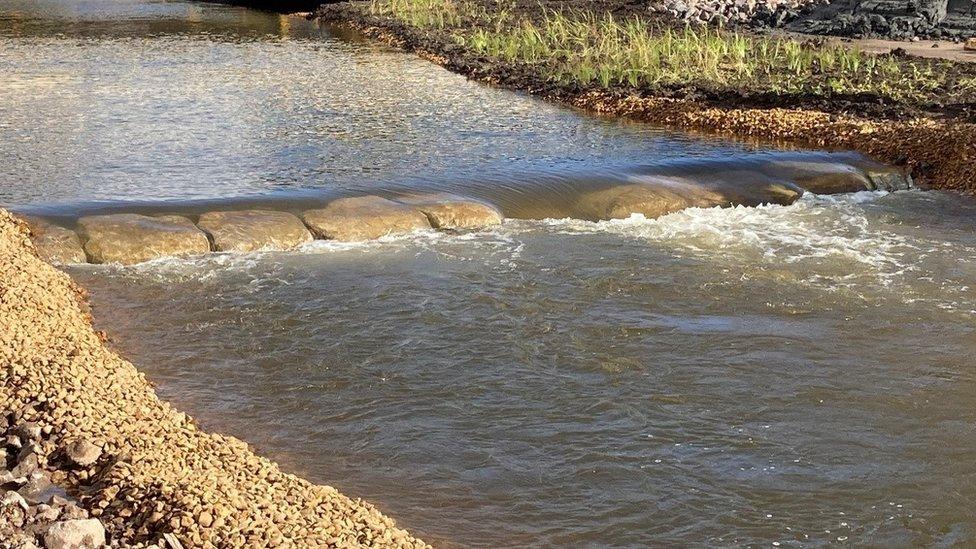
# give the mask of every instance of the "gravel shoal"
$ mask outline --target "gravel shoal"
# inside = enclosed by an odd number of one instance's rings
[[[253,453],[243,441],[199,429],[192,419],[158,398],[148,380],[129,362],[107,347],[104,336],[93,329],[84,292],[67,275],[38,258],[25,224],[0,208],[0,401],[7,424],[31,424],[44,434],[43,445],[50,449],[66,448],[80,440],[101,448],[96,462],[86,467],[76,467],[59,478],[66,490],[92,518],[101,520],[110,544],[155,543],[170,534],[186,547],[355,546],[428,547],[366,502],[344,496],[332,487],[317,485],[280,470],[276,464]]]

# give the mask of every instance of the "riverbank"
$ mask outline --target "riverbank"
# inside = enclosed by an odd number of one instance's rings
[[[855,52],[843,46],[680,28],[665,15],[635,17],[633,6],[611,3],[598,5],[561,2],[541,6],[521,2],[504,11],[489,3],[456,3],[409,1],[335,4],[321,7],[315,15],[319,20],[351,26],[374,38],[418,54],[450,70],[488,84],[523,91],[599,114],[634,118],[665,126],[795,145],[860,151],[884,162],[906,167],[925,186],[971,192],[976,191],[976,168],[972,159],[976,130],[976,65],[893,55],[880,56]]]
[[[5,365],[0,394],[6,428],[24,427],[37,438],[21,442],[34,456],[31,469],[64,489],[91,518],[99,519],[111,544],[157,543],[170,534],[185,547],[244,546],[425,546],[368,503],[346,497],[330,486],[319,486],[282,471],[272,462],[256,455],[239,439],[201,431],[192,419],[158,399],[150,383],[133,365],[107,347],[104,335],[93,330],[84,292],[66,275],[38,258],[26,227],[5,211],[0,209],[0,321],[0,360]],[[2,528],[17,528],[18,535],[43,538],[45,531],[29,528],[37,521],[18,512],[17,496],[5,497]],[[61,457],[76,444],[88,448],[95,459],[72,460]],[[23,452],[14,455],[8,447],[5,466],[26,473]]]

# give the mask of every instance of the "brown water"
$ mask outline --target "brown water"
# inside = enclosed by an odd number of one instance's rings
[[[656,220],[511,220],[490,231],[457,234],[423,233],[362,244],[314,243],[301,251],[158,261],[128,268],[75,266],[68,269],[92,294],[96,323],[159,387],[159,392],[211,428],[238,435],[291,470],[373,502],[419,536],[445,546],[849,545],[964,545],[976,543],[976,327],[976,203],[955,196],[915,190],[804,197],[792,206],[688,210]],[[702,182],[758,173],[772,159],[794,158],[833,163],[862,162],[853,155],[759,151],[728,141],[707,141],[639,125],[596,119],[466,81],[415,58],[345,38],[301,21],[232,8],[173,2],[0,2],[0,203],[65,216],[102,208],[198,208],[231,200],[298,203],[337,192],[433,187],[491,198],[510,212],[531,211],[585,188],[665,172]]]

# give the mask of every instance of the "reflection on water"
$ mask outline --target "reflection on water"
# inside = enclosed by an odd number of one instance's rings
[[[680,156],[735,153],[743,147],[719,141],[709,142],[667,133],[642,125],[587,118],[528,97],[500,92],[466,80],[410,55],[342,38],[307,21],[224,6],[175,2],[74,2],[42,4],[0,1],[0,147],[8,161],[1,164],[0,204],[63,203],[96,200],[150,200],[236,197],[308,189],[365,189],[397,183],[421,184],[478,178],[514,182],[525,176],[583,169],[594,171],[627,163],[647,163]]]
[[[805,544],[950,545],[976,541],[972,499],[976,491],[976,382],[970,358],[976,354],[976,205],[956,197],[915,191],[804,198],[792,206],[689,210],[658,219],[509,221],[494,231],[465,234],[428,233],[353,245],[316,242],[299,252],[155,262],[131,268],[73,267],[70,272],[91,290],[96,320],[169,398],[211,427],[238,435],[295,471],[372,501],[421,536],[444,545],[505,546]],[[584,187],[665,173],[717,181],[761,172],[773,157],[734,143],[696,139],[639,125],[596,119],[472,83],[413,57],[335,35],[308,22],[224,6],[163,1],[0,1],[0,203],[74,213],[98,201],[156,202],[218,200],[286,201],[337,192],[426,187],[496,198],[506,210],[531,217]],[[852,155],[804,154],[796,158],[848,162]]]

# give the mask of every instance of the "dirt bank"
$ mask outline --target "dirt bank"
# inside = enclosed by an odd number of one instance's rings
[[[492,85],[529,92],[545,98],[601,114],[630,117],[666,126],[803,146],[861,151],[881,161],[906,167],[923,186],[976,192],[976,144],[976,86],[976,65],[911,59],[906,61],[897,56],[886,58],[897,63],[913,63],[922,70],[945,71],[943,87],[910,99],[896,100],[873,94],[785,93],[757,86],[747,89],[717,88],[709,85],[647,86],[604,85],[554,79],[541,65],[507,61],[482,55],[461,44],[454,29],[421,28],[385,15],[377,15],[365,3],[345,3],[323,6],[314,15],[322,20],[355,28],[371,37],[415,53],[448,69]],[[544,4],[513,3],[510,10],[531,21],[545,16],[546,10],[567,9],[601,10],[619,17],[631,15],[636,8],[627,2],[579,0]],[[647,19],[655,24],[668,25],[665,16],[657,15]]]
[[[102,521],[110,543],[156,542],[171,532],[185,547],[352,546],[426,547],[366,502],[345,497],[332,487],[315,485],[280,470],[273,462],[255,455],[244,443],[231,437],[200,431],[190,418],[158,399],[150,383],[127,361],[107,347],[102,336],[93,331],[84,294],[69,278],[37,257],[25,225],[0,208],[0,363],[3,367],[0,393],[5,425],[30,425],[37,435],[39,470],[47,470],[57,464],[45,464],[46,457],[81,440],[100,449],[94,463],[68,468],[56,479],[90,516]],[[7,467],[19,457],[7,455]]]

